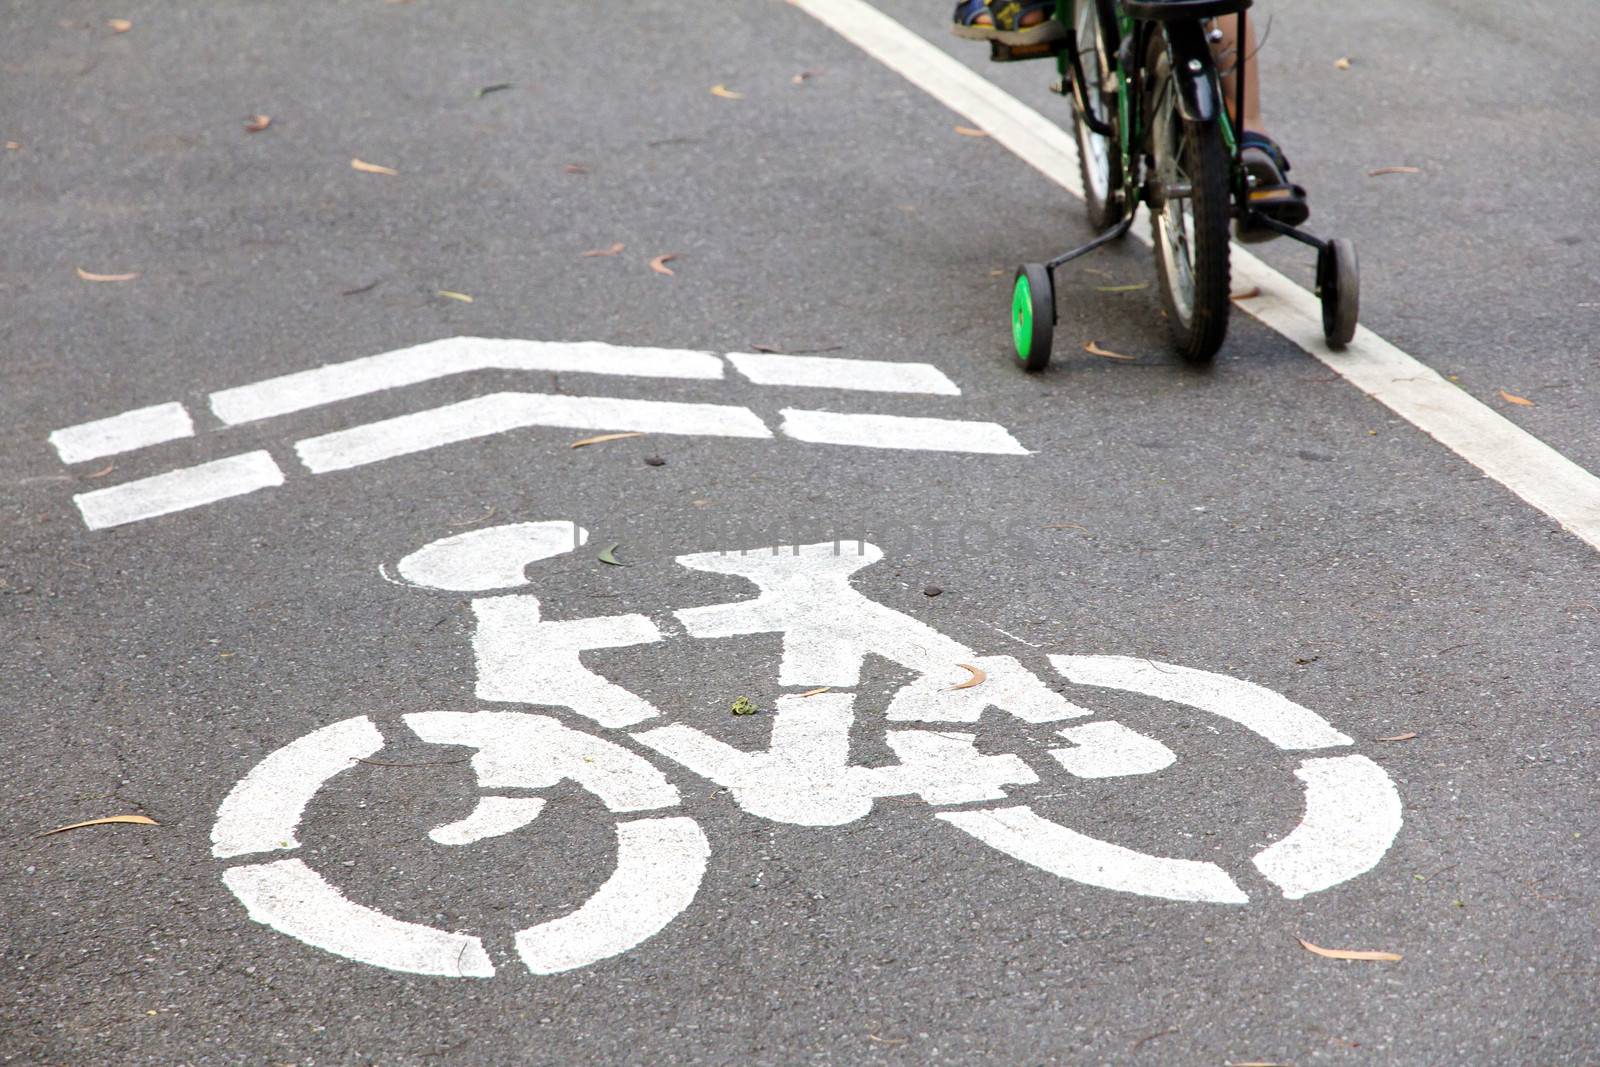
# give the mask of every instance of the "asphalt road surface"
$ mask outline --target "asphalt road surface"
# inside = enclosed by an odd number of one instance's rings
[[[1007,354],[1010,271],[1088,237],[1080,205],[1047,176],[796,4],[552,4],[366,0],[318,4],[1,3],[0,701],[8,842],[0,858],[0,1057],[11,1064],[1044,1063],[1587,1064],[1600,1056],[1597,547],[1262,323],[1240,312],[1214,369],[1196,373],[1167,354],[1147,246],[1131,241],[1064,268],[1057,363],[1031,378]],[[1591,175],[1600,111],[1592,14],[1584,4],[1263,2],[1268,118],[1313,196],[1315,227],[1361,247],[1364,324],[1581,467],[1598,469],[1600,262]],[[1055,121],[1069,121],[1046,64],[997,65],[945,33],[946,5],[882,0],[879,10]],[[1260,253],[1291,282],[1311,283],[1311,256],[1280,241]],[[54,826],[124,814],[155,821],[38,835]],[[1332,960],[1297,941],[1402,958]]]

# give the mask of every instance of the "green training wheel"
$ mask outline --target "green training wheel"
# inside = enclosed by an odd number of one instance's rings
[[[1014,280],[1011,315],[1012,334],[1015,353],[1028,372],[1039,372],[1048,366],[1052,354],[1054,315],[1054,293],[1050,274],[1042,264],[1026,263],[1017,269]]]

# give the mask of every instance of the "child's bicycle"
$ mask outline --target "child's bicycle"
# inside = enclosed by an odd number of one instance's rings
[[[1010,318],[1016,355],[1028,371],[1040,371],[1049,364],[1056,320],[1055,271],[1066,263],[1126,235],[1140,203],[1148,205],[1163,308],[1176,350],[1189,362],[1209,363],[1225,339],[1230,306],[1229,267],[1230,222],[1237,221],[1242,230],[1274,231],[1318,249],[1317,282],[1326,340],[1337,349],[1352,340],[1359,315],[1359,274],[1354,246],[1343,238],[1323,241],[1262,211],[1287,189],[1256,188],[1241,161],[1241,137],[1228,113],[1210,43],[1221,36],[1212,19],[1238,14],[1237,41],[1245,41],[1245,11],[1253,0],[1058,0],[1055,17],[1066,25],[1064,35],[1025,47],[992,42],[992,58],[999,62],[1055,56],[1062,76],[1054,88],[1072,97],[1087,213],[1099,236],[1043,264],[1025,263],[1016,270]],[[1236,63],[1236,115],[1244,114],[1245,72],[1242,56]]]

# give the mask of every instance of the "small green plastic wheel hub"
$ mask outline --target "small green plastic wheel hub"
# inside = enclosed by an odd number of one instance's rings
[[[1047,368],[1052,354],[1055,301],[1053,287],[1049,273],[1042,264],[1031,263],[1020,266],[1015,274],[1011,312],[1011,323],[1014,349],[1018,359],[1027,371],[1036,372]]]
[[[1026,363],[1029,357],[1032,345],[1033,323],[1033,303],[1031,286],[1027,275],[1019,273],[1015,280],[1012,305],[1012,331],[1015,350],[1019,359]]]

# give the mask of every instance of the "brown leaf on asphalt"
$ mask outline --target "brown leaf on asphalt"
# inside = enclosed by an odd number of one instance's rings
[[[1085,342],[1084,350],[1090,354],[1105,358],[1122,361],[1136,361],[1138,357],[1110,351],[1101,347],[1093,341]]]
[[[80,267],[76,267],[75,271],[80,279],[90,282],[126,282],[134,280],[141,276],[139,272],[134,272],[115,274],[102,274],[87,271]]]
[[[435,294],[439,297],[456,301],[470,304],[474,302],[474,298],[468,294],[456,291],[442,290],[438,290]]]
[[[1241,301],[1255,298],[1261,295],[1261,289],[1253,286],[1248,289],[1242,290],[1236,293],[1230,293],[1230,299],[1236,301]]]
[[[665,265],[666,263],[677,258],[675,254],[668,253],[657,256],[649,261],[649,266],[651,270],[657,273],[670,276],[676,273]]]
[[[576,163],[566,163],[563,168],[565,173],[570,174],[586,174],[590,173],[590,167],[584,164]]]
[[[1334,65],[1337,70],[1349,70],[1353,62],[1347,57],[1341,57],[1335,61]]]
[[[977,128],[958,125],[954,127],[954,132],[963,136],[981,138],[990,136],[988,132]]]
[[[263,114],[258,114],[250,117],[245,123],[244,127],[247,132],[252,133],[262,132],[270,126],[272,121],[271,116]]]
[[[132,29],[132,25],[131,21],[123,18],[111,18],[106,21],[106,25],[115,33],[119,34],[128,32]]]
[[[950,687],[948,691],[962,690],[974,687],[985,681],[988,676],[986,672],[970,664],[962,663],[957,665],[969,672],[969,678],[965,681]]]
[[[96,479],[107,476],[116,469],[115,464],[109,464],[101,469],[83,476],[87,479]]]
[[[824,686],[812,689],[798,694],[799,697],[806,698],[828,692],[831,687]]]
[[[1502,388],[1499,391],[1499,395],[1506,401],[1512,404],[1520,406],[1535,406],[1534,402],[1527,398],[1513,394]]]
[[[709,90],[711,94],[720,98],[732,100],[736,100],[743,99],[744,94],[729,89],[724,85],[719,83],[715,85]]]
[[[366,162],[358,158],[352,158],[351,167],[360,172],[392,176],[398,176],[398,171],[390,167]]]
[[[36,835],[38,837],[48,836],[80,828],[98,825],[111,824],[118,824],[159,825],[155,820],[143,815],[117,815],[78,822],[60,826]]]
[[[1375,740],[1381,742],[1395,742],[1404,741],[1416,738],[1418,734],[1412,731],[1391,736],[1375,738]]]
[[[1369,171],[1369,176],[1378,176],[1390,174],[1417,174],[1422,172],[1420,168],[1412,166],[1385,166]]]
[[[1321,947],[1298,937],[1296,939],[1304,949],[1317,955],[1331,959],[1386,962],[1397,962],[1404,958],[1400,954],[1382,951],[1333,949]]]
[[[4,143],[5,149],[11,151],[20,150],[22,146],[21,143],[13,140],[9,140]]]
[[[611,441],[644,436],[643,432],[624,432],[604,434],[583,439],[573,442],[568,446],[571,448],[578,448]]]
[[[799,86],[804,84],[808,80],[817,76],[822,73],[821,71],[808,69],[795,74],[791,79],[792,84]]]
[[[597,249],[585,251],[580,255],[584,257],[609,257],[614,256],[624,251],[625,247],[623,243],[618,242],[606,249]]]

